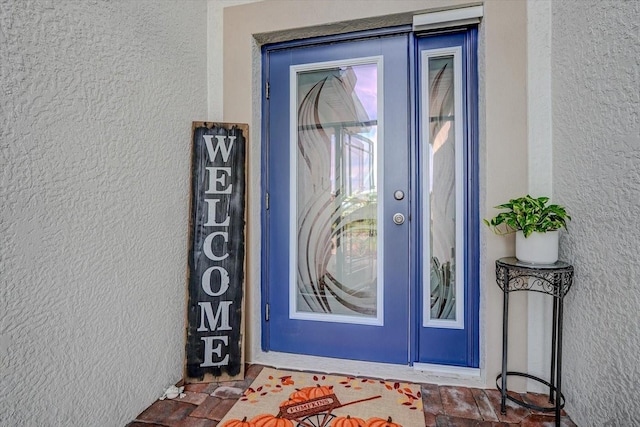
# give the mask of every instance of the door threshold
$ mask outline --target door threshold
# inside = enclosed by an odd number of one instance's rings
[[[467,378],[472,379],[481,377],[481,372],[480,368],[473,368],[457,366],[443,365],[424,363],[415,362],[412,369],[432,375],[441,375],[450,376],[462,379]]]
[[[483,371],[478,368],[469,368],[439,365],[419,363],[400,365],[386,363],[351,360],[294,354],[271,351],[257,353],[248,363],[252,363],[270,366],[279,369],[284,369],[363,377],[405,381],[415,383],[428,383],[440,385],[458,385],[482,388],[486,387],[486,379]]]

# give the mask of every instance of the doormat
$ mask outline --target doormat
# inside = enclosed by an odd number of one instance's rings
[[[265,367],[244,394],[219,423],[219,427],[265,427],[270,426],[287,427],[413,427],[424,425],[420,385],[363,378],[278,370]]]

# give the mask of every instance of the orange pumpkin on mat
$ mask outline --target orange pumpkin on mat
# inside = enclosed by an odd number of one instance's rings
[[[327,386],[322,386],[318,385],[314,387],[306,387],[302,389],[298,390],[290,395],[290,399],[294,400],[297,399],[308,400],[321,397],[332,394],[333,392],[332,388]]]
[[[224,423],[221,427],[255,427],[255,425],[253,422],[247,421],[247,417],[244,417],[242,420],[232,419]]]
[[[367,420],[366,427],[403,427],[403,426],[397,423],[393,423],[391,417],[387,417],[389,418],[385,421],[384,419],[378,418],[371,418]]]
[[[351,418],[348,414],[346,417],[338,417],[333,420],[330,427],[365,427],[365,423],[364,420],[356,417]]]
[[[292,393],[289,397],[290,400],[295,401],[302,402],[308,400],[307,388],[303,388]]]
[[[251,421],[255,427],[293,427],[292,421],[268,414],[262,414],[254,417]]]
[[[301,403],[306,401],[308,399],[300,397],[297,397],[292,394],[289,399],[289,400],[281,402],[280,407]]]
[[[309,399],[311,399],[323,397],[334,393],[331,387],[318,385],[315,387],[311,387],[307,388],[307,394]]]

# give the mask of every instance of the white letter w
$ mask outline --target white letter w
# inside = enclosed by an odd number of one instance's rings
[[[216,135],[216,144],[214,148],[212,141],[213,135],[202,135],[205,141],[210,162],[214,162],[214,160],[219,150],[221,152],[223,161],[226,163],[227,162],[234,142],[237,136],[228,136],[229,144],[228,146],[224,144],[225,136],[223,135]]]

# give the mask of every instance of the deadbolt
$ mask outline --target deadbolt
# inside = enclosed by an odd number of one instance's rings
[[[404,199],[404,192],[400,190],[396,190],[394,193],[394,197],[396,200],[400,200]]]
[[[403,224],[405,220],[405,216],[401,213],[395,213],[393,216],[393,222],[398,225],[399,225]]]

